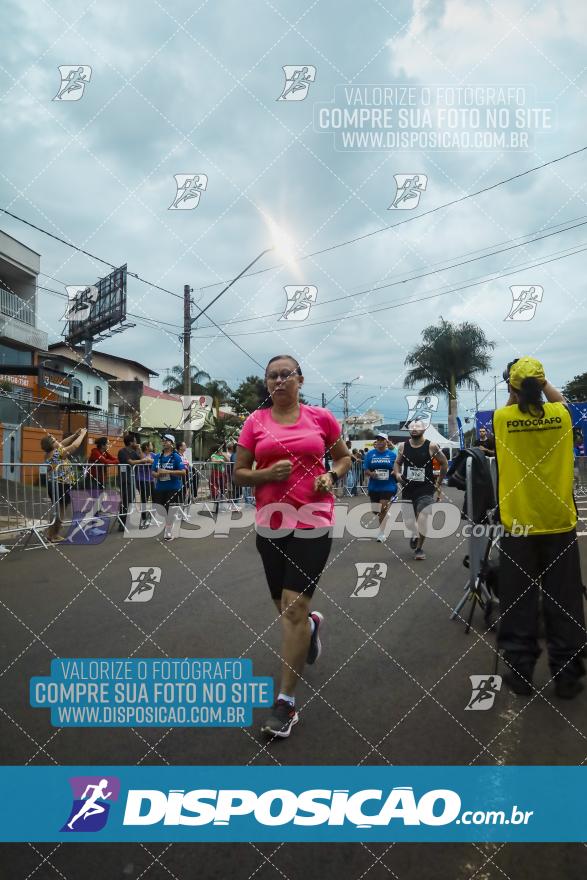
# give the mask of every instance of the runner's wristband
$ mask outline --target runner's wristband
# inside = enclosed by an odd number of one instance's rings
[[[331,470],[326,473],[330,475],[332,480],[334,484],[336,484],[339,478],[338,474],[335,471]]]

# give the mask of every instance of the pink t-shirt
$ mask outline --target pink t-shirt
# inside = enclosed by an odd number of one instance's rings
[[[237,442],[253,454],[258,470],[267,468],[279,460],[288,459],[293,463],[292,472],[287,480],[271,482],[256,486],[257,523],[268,525],[268,510],[263,515],[263,508],[271,504],[283,505],[285,515],[282,521],[280,515],[271,518],[271,528],[305,528],[331,526],[334,521],[334,496],[330,493],[315,492],[314,479],[325,472],[323,461],[325,451],[334,445],[341,435],[340,426],[332,413],[323,408],[300,404],[300,413],[297,421],[289,426],[274,421],[271,408],[255,410],[246,420]],[[305,510],[302,519],[292,513],[288,516],[287,505],[298,510],[305,505],[313,505]]]

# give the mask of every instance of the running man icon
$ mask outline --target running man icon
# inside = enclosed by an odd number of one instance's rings
[[[415,208],[419,203],[422,192],[426,189],[427,183],[427,175],[416,174],[414,175],[393,175],[396,182],[396,194],[388,210],[397,209],[402,210]]]
[[[80,100],[84,93],[85,87],[89,82],[91,77],[91,67],[86,65],[74,66],[67,65],[58,67],[61,78],[61,85],[53,100],[58,101],[75,101]]]
[[[501,676],[497,675],[484,676],[482,675],[474,675],[469,676],[472,687],[472,693],[471,698],[465,710],[486,710],[492,707],[496,696],[501,689],[502,681]]]
[[[543,287],[538,285],[527,287],[519,285],[510,286],[512,297],[512,305],[504,321],[528,321],[532,319],[536,313],[537,305],[542,302],[543,294]]]
[[[108,786],[108,780],[104,778],[96,785],[88,784],[81,798],[84,802],[81,808],[71,820],[67,823],[67,827],[72,830],[75,823],[82,817],[85,822],[89,817],[107,812],[102,804],[97,803],[98,799],[106,801],[112,796],[112,791],[104,791]],[[92,791],[92,794],[88,797],[88,791]]]
[[[382,580],[385,579],[387,572],[387,564],[378,562],[368,562],[366,563],[355,563],[355,567],[357,572],[357,581],[354,589],[349,598],[373,598],[378,595]]]
[[[432,417],[432,413],[437,411],[439,398],[434,395],[428,395],[424,397],[417,395],[406,395],[406,401],[408,405],[408,415],[402,428],[406,429],[410,422],[420,420],[425,424],[426,428],[430,425]]]
[[[287,285],[284,288],[286,295],[286,305],[283,313],[278,320],[298,321],[305,320],[309,315],[312,305],[316,303],[318,290],[315,285],[309,285],[302,288],[297,286]]]
[[[176,195],[168,210],[190,210],[196,207],[199,203],[202,192],[206,190],[207,186],[208,178],[206,174],[178,174],[174,176],[177,189]]]
[[[308,93],[310,84],[314,82],[316,77],[316,68],[313,66],[304,66],[300,68],[292,65],[287,65],[282,68],[285,76],[285,84],[282,92],[277,101],[297,101],[304,100]]]
[[[124,602],[146,602],[151,600],[155,589],[155,585],[161,582],[161,567],[130,567],[129,572],[131,576],[131,588]]]
[[[103,777],[99,776],[78,776],[69,778],[69,782],[73,795],[73,802],[65,824],[59,830],[66,833],[80,833],[97,832],[104,828],[108,820],[111,805],[119,799],[121,786],[120,778],[116,776]]]

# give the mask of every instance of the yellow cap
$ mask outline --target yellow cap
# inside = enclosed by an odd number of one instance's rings
[[[521,386],[522,381],[527,378],[536,378],[542,385],[545,381],[545,373],[542,363],[533,357],[526,356],[519,359],[511,368],[509,378],[509,384],[515,389],[519,390]]]

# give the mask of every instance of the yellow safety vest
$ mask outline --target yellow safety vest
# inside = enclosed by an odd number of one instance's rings
[[[576,527],[577,513],[573,495],[574,462],[572,422],[567,406],[558,403],[544,403],[544,414],[542,418],[522,412],[517,405],[507,406],[494,411],[493,422],[498,473],[498,501],[501,522],[506,531],[521,534],[514,526],[529,526],[527,535],[564,533]]]

